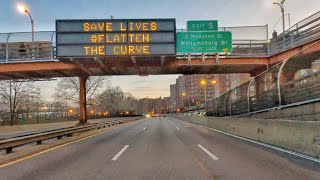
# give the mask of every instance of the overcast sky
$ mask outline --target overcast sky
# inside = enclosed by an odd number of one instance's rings
[[[268,24],[270,32],[280,17],[280,8],[276,6],[272,5],[272,0],[25,0],[21,1],[15,0],[0,0],[0,33],[9,32],[25,32],[31,29],[29,19],[26,14],[21,14],[17,12],[16,7],[18,3],[26,4],[34,17],[36,31],[55,31],[55,19],[96,19],[110,18],[110,14],[116,18],[176,18],[177,28],[185,28],[186,21],[191,19],[194,20],[214,19],[218,20],[220,26],[251,26]],[[175,82],[177,75],[171,75],[169,76],[150,76],[146,77],[132,76],[119,76],[110,78],[112,85],[119,85],[124,90],[133,94],[139,98],[148,96],[150,97],[169,96],[169,85]],[[285,5],[286,13],[290,13],[292,25],[302,19],[319,11],[320,9],[320,0],[286,0]],[[43,90],[43,95],[45,99],[50,100],[53,91],[53,87],[58,83],[56,82],[45,82],[37,83]],[[280,32],[281,26],[281,22],[274,28]],[[0,41],[2,40],[0,35]]]

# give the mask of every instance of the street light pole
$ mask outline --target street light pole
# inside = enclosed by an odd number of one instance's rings
[[[190,110],[190,105],[189,94],[184,93],[182,94],[185,98],[186,95],[188,99],[188,107]]]
[[[31,21],[32,31],[32,58],[34,58],[34,20],[31,14],[26,7],[19,5],[18,7],[19,11],[27,13],[29,16]]]
[[[29,16],[31,21],[32,31],[32,42],[34,42],[34,22],[33,18],[30,13],[26,8],[25,11]]]
[[[283,0],[279,3],[275,2],[272,3],[278,5],[280,7],[282,15],[282,20],[283,28],[283,32],[285,32],[285,19],[284,8],[284,4],[285,0]]]
[[[204,97],[204,104],[206,108],[206,81],[205,80],[201,80],[201,85],[203,85]]]
[[[190,110],[190,105],[189,94],[187,94],[188,103],[188,107]]]
[[[204,99],[205,103],[204,101],[205,108],[206,106],[206,100],[207,102],[206,97],[206,86],[204,84]]]

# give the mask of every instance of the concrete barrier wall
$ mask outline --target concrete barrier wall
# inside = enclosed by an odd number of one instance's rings
[[[312,121],[320,121],[320,102],[316,102],[314,103],[306,104],[298,106],[291,107],[265,112],[249,115],[246,114],[242,115],[237,116],[239,117],[253,118],[264,119],[288,119],[293,120]]]
[[[175,118],[186,121],[192,123],[206,126],[240,136],[260,141],[266,143],[281,147],[312,156],[320,158],[320,122],[310,121],[279,120],[263,119],[239,118],[233,118],[225,117],[227,118],[209,117],[183,116],[172,116]]]

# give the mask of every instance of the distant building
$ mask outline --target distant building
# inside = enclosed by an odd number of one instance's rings
[[[139,105],[141,108],[143,113],[148,114],[163,114],[169,112],[170,112],[170,108],[171,104],[170,97],[166,97],[162,98],[160,97],[155,99],[147,98],[143,98],[139,100]]]
[[[251,79],[250,74],[217,74],[213,76],[215,77],[214,78],[216,82],[216,83],[214,87],[214,93],[213,98],[216,98],[222,95],[228,91],[250,80]]]
[[[162,114],[163,112],[163,108],[162,101],[161,97],[154,99],[155,106],[154,111],[155,114]]]
[[[162,103],[164,110],[163,114],[164,113],[172,112],[171,111],[171,101],[170,97],[165,97],[162,99]]]
[[[155,111],[154,99],[148,98],[149,97],[145,98],[139,99],[139,102],[138,102],[140,109],[141,107],[142,112],[146,114],[151,113]]]
[[[212,98],[213,94],[213,86],[212,82],[214,81],[214,75],[190,75],[186,76],[187,80],[186,87],[187,90],[185,96],[185,101],[187,105],[185,106],[189,107],[189,103],[191,108],[191,106],[196,106],[196,102],[199,101],[200,103],[204,103],[205,99],[205,92],[206,94],[206,98],[207,100]],[[206,81],[204,85],[200,84],[202,80]]]
[[[177,108],[177,101],[176,103],[177,97],[177,91],[176,84],[171,84],[170,87],[170,110],[171,112],[175,112]]]
[[[220,96],[231,89],[236,87],[251,79],[249,74],[208,74],[200,75],[196,74],[194,75],[179,76],[176,82],[176,92],[175,97],[176,101],[175,105],[176,105],[175,109],[183,110],[189,107],[195,106],[197,101],[204,104],[205,98],[204,93],[206,93],[206,97],[207,101]],[[170,93],[173,97],[174,93],[174,86],[170,84]],[[202,79],[205,81],[205,85],[201,84]],[[171,97],[171,101],[175,98]]]
[[[185,97],[183,96],[183,93],[187,92],[186,91],[186,76],[179,76],[177,80],[176,81],[176,99],[177,109],[180,109],[186,107],[185,101]]]
[[[139,106],[141,109],[143,113],[147,114],[149,112],[148,99],[149,98],[142,98],[144,99],[140,99],[139,102]]]

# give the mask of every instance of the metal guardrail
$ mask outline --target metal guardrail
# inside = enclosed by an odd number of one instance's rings
[[[54,43],[55,33],[54,31],[39,31],[35,33],[35,40],[33,43],[31,40],[31,32],[26,32],[4,33],[0,33],[0,62],[5,63],[13,62],[36,61],[43,61],[54,60],[55,42]]]
[[[15,135],[7,137],[1,138],[0,139],[0,143],[3,140],[15,138],[22,137],[31,136],[29,135],[34,135],[42,133],[46,133],[55,131],[60,130],[65,130],[74,128],[74,126],[68,126],[70,127],[59,128],[47,130],[34,132],[19,134],[21,135]],[[91,123],[91,125],[98,125],[102,123],[102,124],[106,123],[110,123],[122,121],[123,120],[110,120],[112,121],[103,122]],[[125,120],[127,119],[122,119]]]
[[[125,123],[128,121],[132,121],[137,120],[142,118],[140,117],[136,118],[132,118],[123,120],[116,120],[105,122],[96,123],[84,126],[74,127],[64,128],[52,130],[44,132],[36,133],[30,135],[26,135],[21,137],[15,137],[3,140],[0,141],[0,150],[6,149],[6,153],[11,153],[13,150],[13,148],[27,144],[32,143],[37,143],[37,145],[41,144],[43,140],[51,139],[56,137],[59,141],[63,136],[67,136],[70,137],[75,133],[87,131],[95,129],[98,129],[112,126]]]
[[[298,46],[316,40],[318,40],[320,36],[320,11],[312,15],[297,23],[283,33],[279,35],[276,39],[271,39],[269,45],[269,56],[271,56],[276,54]]]

